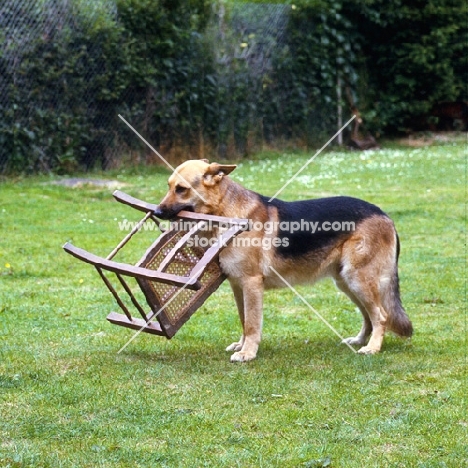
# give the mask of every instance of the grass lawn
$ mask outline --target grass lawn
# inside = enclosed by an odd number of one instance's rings
[[[0,185],[0,467],[457,467],[468,466],[466,394],[467,345],[466,336],[466,137],[416,148],[393,145],[377,152],[329,152],[316,159],[280,196],[287,200],[343,194],[360,197],[379,205],[394,219],[401,238],[400,277],[403,301],[416,331],[411,341],[388,335],[379,356],[354,355],[289,289],[266,293],[264,335],[257,360],[243,365],[231,364],[224,348],[238,337],[240,329],[230,288],[225,282],[172,340],[141,334],[120,354],[116,354],[134,332],[109,324],[104,317],[118,307],[93,268],[66,255],[60,248],[66,240],[104,257],[123,236],[118,221],[140,219],[139,213],[112,200],[112,190],[87,186],[74,189],[52,184],[57,178],[41,176],[3,181]],[[271,196],[313,155],[262,153],[252,161],[243,161],[231,176],[249,188]],[[358,311],[329,281],[297,289],[344,337],[356,334],[362,322]],[[165,191],[168,172],[162,168],[134,169],[91,175],[120,181],[124,191],[157,204]],[[132,241],[128,256],[137,260],[155,234],[143,231]]]

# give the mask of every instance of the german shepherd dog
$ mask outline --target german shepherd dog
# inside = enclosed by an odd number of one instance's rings
[[[398,272],[399,240],[393,222],[380,208],[362,200],[344,196],[289,202],[268,198],[242,187],[228,176],[237,166],[210,163],[206,160],[188,160],[176,168],[168,181],[169,189],[155,213],[158,218],[172,219],[182,210],[234,218],[248,218],[253,226],[267,226],[273,229],[251,229],[240,234],[235,240],[243,238],[243,242],[234,242],[220,252],[220,264],[232,287],[243,330],[240,340],[227,347],[226,351],[233,351],[231,362],[249,361],[255,359],[261,338],[264,289],[285,287],[285,279],[289,284],[310,283],[331,275],[339,289],[343,291],[359,309],[363,316],[363,325],[357,336],[345,339],[344,343],[361,346],[359,353],[372,354],[380,351],[386,329],[404,337],[412,336],[412,325],[400,301]],[[316,226],[314,231],[289,227]],[[355,229],[329,229],[346,225]]]

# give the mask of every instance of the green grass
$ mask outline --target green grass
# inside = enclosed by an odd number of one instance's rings
[[[111,191],[88,187],[73,189],[53,185],[50,177],[19,178],[0,184],[0,467],[316,467],[459,467],[467,465],[466,362],[466,270],[465,229],[466,140],[461,139],[422,148],[393,147],[375,152],[330,152],[319,157],[281,194],[286,200],[344,193],[377,203],[394,218],[401,238],[400,276],[403,301],[416,329],[411,342],[387,335],[381,355],[356,356],[287,289],[266,293],[264,335],[257,360],[243,365],[230,364],[224,349],[241,333],[233,300],[226,283],[215,293],[172,340],[142,334],[120,354],[116,353],[132,335],[131,331],[108,324],[104,317],[117,307],[93,268],[66,255],[60,248],[66,240],[103,256],[122,238],[117,221],[139,219],[138,213],[113,201]],[[263,153],[250,162],[245,160],[231,176],[253,190],[272,195],[312,154],[287,155]],[[329,281],[298,289],[345,337],[356,333],[361,325],[358,311]],[[158,203],[166,188],[167,170],[139,168],[92,176],[118,179],[129,194]],[[128,260],[139,258],[153,235],[147,232],[138,234],[128,253]]]

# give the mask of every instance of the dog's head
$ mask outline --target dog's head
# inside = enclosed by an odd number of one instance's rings
[[[165,219],[172,219],[182,210],[208,214],[212,213],[221,202],[222,194],[221,188],[225,177],[237,167],[234,165],[224,165],[216,163],[210,163],[206,160],[189,160],[177,167],[173,174],[169,177],[168,182],[169,189],[155,213],[158,218]]]

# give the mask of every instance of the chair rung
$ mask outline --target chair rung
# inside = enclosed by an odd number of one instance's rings
[[[135,330],[147,333],[163,336],[167,336],[162,329],[159,323],[152,321],[148,323],[143,319],[135,318],[131,321],[123,314],[119,314],[115,312],[111,312],[107,317],[107,320],[112,323],[118,325]]]

